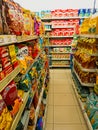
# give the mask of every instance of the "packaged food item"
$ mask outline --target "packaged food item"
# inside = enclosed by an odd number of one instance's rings
[[[24,23],[24,35],[32,35],[34,30],[33,27],[34,23],[34,20],[32,23],[32,19],[31,14],[29,10],[23,9]],[[32,24],[33,24],[33,25],[32,26]],[[33,29],[33,32],[32,30]]]
[[[11,62],[13,63],[17,61],[15,49],[15,45],[9,45],[8,47],[10,56],[11,58]]]
[[[91,123],[94,130],[98,129],[98,110],[97,110],[91,120]]]
[[[5,88],[1,93],[2,96],[7,106],[15,104],[14,103],[14,102],[18,95],[17,94],[17,87],[14,81],[12,81],[8,84],[10,85],[6,85],[8,86],[6,87]]]
[[[5,19],[5,23],[8,23],[4,25],[8,26],[6,25],[8,25],[9,30],[10,34],[21,35],[23,30],[23,23],[22,14],[22,10],[20,6],[12,0],[3,0],[4,6],[4,12],[3,10],[4,14],[5,15],[3,15]],[[7,31],[8,33],[8,28]]]
[[[1,94],[0,97],[0,130],[9,130],[11,126],[13,120],[9,111],[8,110],[6,105],[3,99],[2,98]]]
[[[23,80],[19,81],[19,84],[18,85],[19,89],[26,91],[25,92],[29,91],[32,85],[31,86],[31,81],[29,75],[27,74]]]
[[[0,47],[0,58],[3,58],[9,55],[8,48],[9,47]]]
[[[2,20],[3,30],[3,34],[9,34],[10,32],[7,22],[6,14],[7,10],[6,12],[7,9],[5,5],[5,1],[3,0],[2,1],[2,14],[3,22]]]

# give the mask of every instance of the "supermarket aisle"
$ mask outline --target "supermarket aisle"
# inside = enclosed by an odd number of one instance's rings
[[[46,125],[46,129],[44,130],[89,130],[86,127],[85,122],[83,118],[77,101],[74,93],[72,87],[71,78],[71,74],[69,69],[51,69],[50,72],[50,79],[49,90],[48,105],[47,116]]]

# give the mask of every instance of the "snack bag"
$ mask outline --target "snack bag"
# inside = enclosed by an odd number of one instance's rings
[[[0,130],[9,130],[11,126],[13,120],[9,111],[8,110],[6,105],[3,99],[2,98],[1,94],[0,97]]]
[[[94,130],[97,130],[98,128],[98,101],[96,105],[97,109],[92,118],[91,119],[91,123]]]
[[[15,104],[14,103],[15,98],[16,99],[18,95],[17,94],[17,87],[14,81],[12,81],[8,84],[10,85],[6,85],[8,86],[6,87],[5,88],[1,93],[2,96],[7,106]]]
[[[32,23],[33,25],[31,14],[32,13],[28,10],[23,9],[24,23],[24,35],[32,35],[33,33],[32,28],[33,30],[33,26]]]
[[[29,75],[27,74],[25,78],[19,82],[19,89],[21,89],[25,91],[26,93],[29,89],[30,91],[31,85],[31,81]]]

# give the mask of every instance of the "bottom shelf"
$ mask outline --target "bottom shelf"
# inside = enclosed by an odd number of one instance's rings
[[[45,112],[43,120],[43,130],[45,130],[46,122],[47,114],[47,110],[48,104],[47,106],[48,99],[48,95],[47,93],[46,103]]]
[[[81,109],[81,111],[86,123],[89,130],[93,130],[92,126],[86,112],[85,111],[84,105],[82,101],[81,102],[80,97],[76,89],[74,82],[72,81],[73,90],[74,90],[76,98],[77,98],[79,105]]]
[[[51,67],[60,67],[58,68],[63,67],[68,67],[69,69],[70,65],[51,65]]]
[[[23,111],[27,102],[29,96],[29,92],[25,92],[23,98],[23,103],[20,108],[14,120],[10,129],[11,130],[15,130],[20,119]]]

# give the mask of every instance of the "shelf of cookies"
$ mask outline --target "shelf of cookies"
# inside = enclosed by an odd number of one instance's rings
[[[96,72],[96,68],[94,69],[89,69],[83,68],[79,62],[74,58],[73,60],[75,64],[76,61],[76,63],[80,68],[82,71],[87,72]]]
[[[94,87],[94,83],[83,83],[77,73],[74,67],[73,70],[78,79],[82,86],[91,87],[93,88]]]

